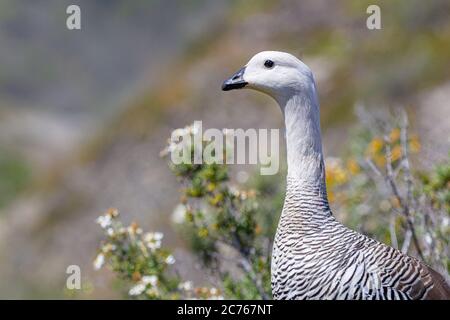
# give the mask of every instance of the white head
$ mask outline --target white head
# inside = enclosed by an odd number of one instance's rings
[[[266,93],[279,101],[280,98],[300,93],[305,90],[309,90],[311,86],[314,82],[311,70],[301,61],[289,53],[274,51],[264,51],[253,56],[245,66],[223,83],[222,88],[225,91],[242,88],[251,88]]]
[[[265,51],[257,54],[242,68],[230,78],[223,83],[222,90],[226,91],[243,88],[249,88],[266,93],[275,99],[281,107],[285,118],[288,166],[288,175],[311,183],[324,182],[324,175],[320,128],[319,104],[312,72],[305,64],[291,54],[274,51]]]

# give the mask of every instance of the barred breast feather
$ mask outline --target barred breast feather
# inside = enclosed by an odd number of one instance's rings
[[[383,299],[393,300],[440,299],[450,297],[450,291],[442,276],[416,259],[403,254],[397,250],[349,229],[338,222],[331,213],[324,188],[307,186],[288,179],[285,203],[274,243],[272,262],[272,280],[273,298],[278,299],[360,299],[364,300]]]

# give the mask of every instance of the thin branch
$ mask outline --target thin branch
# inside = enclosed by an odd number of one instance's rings
[[[400,141],[401,139],[402,153],[402,163],[404,171],[404,177],[405,183],[407,187],[407,201],[412,204],[413,209],[416,210],[417,208],[417,204],[414,198],[412,193],[413,187],[413,180],[411,172],[409,159],[408,136],[408,120],[406,112],[403,109],[402,113],[401,136]]]
[[[376,175],[380,177],[384,177],[383,175],[377,167],[370,158],[366,158],[366,161],[369,166],[369,167]]]
[[[269,300],[269,297],[262,286],[262,282],[261,279],[256,276],[251,265],[251,264],[248,259],[244,258],[240,260],[240,264],[244,271],[247,272],[250,277],[255,284],[256,287],[260,295],[263,300]]]
[[[396,218],[394,215],[391,215],[390,220],[389,228],[390,232],[391,244],[394,248],[398,249],[398,242],[396,234],[395,226],[395,222]]]
[[[405,216],[408,228],[411,232],[412,239],[417,252],[420,258],[425,261],[416,233],[412,217],[410,213],[410,209],[407,202],[406,204],[400,194],[394,179],[393,177],[392,158],[390,144],[386,142],[385,146],[386,160],[386,169],[387,173],[386,175],[386,179],[390,187],[402,210],[403,215]],[[388,138],[386,136],[384,141],[388,142]]]
[[[249,250],[245,250],[240,242],[232,241],[235,243],[234,248],[238,251],[241,256],[239,266],[249,275],[253,282],[260,295],[263,300],[267,300],[270,298],[269,297],[266,293],[262,285],[262,281],[261,280],[255,273],[252,267],[252,264],[250,255],[248,251]]]
[[[252,264],[250,254],[247,249],[246,251],[242,244],[234,231],[233,231],[231,239],[221,239],[220,241],[230,246],[236,250],[240,256],[238,265],[245,273],[249,275],[257,290],[263,300],[268,300],[270,299],[263,287],[261,279],[255,273],[252,267]]]
[[[410,244],[411,242],[412,234],[411,230],[407,229],[405,234],[404,241],[402,245],[401,252],[405,254],[409,251]]]

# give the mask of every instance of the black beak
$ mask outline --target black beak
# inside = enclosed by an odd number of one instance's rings
[[[239,89],[242,88],[248,84],[245,80],[244,82],[243,76],[245,71],[245,67],[243,67],[230,78],[224,81],[222,85],[222,89],[223,91],[227,91],[235,89]]]

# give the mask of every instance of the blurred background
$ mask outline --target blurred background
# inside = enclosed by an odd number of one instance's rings
[[[117,298],[110,274],[93,270],[92,261],[102,235],[94,220],[109,207],[117,207],[125,221],[137,221],[147,229],[165,232],[165,244],[174,249],[178,260],[187,266],[183,273],[198,282],[206,281],[174,229],[171,215],[179,199],[178,184],[159,154],[172,130],[202,119],[204,127],[229,128],[283,128],[281,114],[271,99],[245,90],[225,95],[219,90],[222,81],[243,65],[254,54],[263,50],[288,51],[302,59],[314,71],[321,101],[321,116],[326,156],[338,156],[355,119],[354,105],[365,104],[370,111],[382,107],[404,106],[408,110],[414,131],[419,133],[422,143],[419,166],[425,168],[448,158],[450,146],[450,6],[449,0],[419,1],[296,1],[292,0],[260,1],[190,0],[186,1],[138,0],[57,1],[53,0],[0,0],[0,298],[65,298],[66,267],[75,264],[81,266],[83,287],[76,298]],[[81,8],[82,30],[69,31],[66,27],[66,9],[69,4],[78,4]],[[366,29],[367,6],[376,3],[381,7],[382,30]]]

